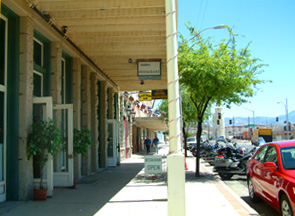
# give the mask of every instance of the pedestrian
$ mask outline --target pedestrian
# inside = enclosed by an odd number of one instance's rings
[[[147,151],[147,155],[150,151],[151,141],[148,136],[147,136],[145,140],[144,139],[144,144],[145,144]]]
[[[158,154],[158,150],[159,138],[158,140],[157,135],[155,135],[155,138],[153,140],[153,145],[155,146],[155,150],[156,154]]]

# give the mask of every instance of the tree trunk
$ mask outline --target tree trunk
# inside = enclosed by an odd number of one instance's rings
[[[187,149],[186,151],[187,147],[187,136],[185,131],[185,127],[186,127],[185,123],[183,120],[183,125],[182,129],[184,138],[184,145],[185,143],[184,147],[185,157],[187,157]]]
[[[200,142],[202,131],[202,119],[198,119],[198,125],[196,138],[197,140],[197,150],[196,165],[196,172],[195,176],[197,177],[200,176]]]

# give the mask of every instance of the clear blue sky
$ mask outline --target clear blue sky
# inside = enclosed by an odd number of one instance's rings
[[[295,110],[295,0],[193,0],[179,0],[178,31],[184,35],[189,40],[188,32],[184,24],[190,21],[194,28],[200,30],[209,27],[221,24],[225,24],[233,28],[234,33],[246,36],[237,38],[238,45],[244,47],[249,41],[253,42],[250,46],[252,57],[260,58],[264,64],[269,64],[264,69],[264,73],[258,77],[265,80],[272,80],[272,83],[262,84],[254,97],[249,99],[251,102],[238,106],[232,105],[232,109],[222,109],[226,117],[239,116],[248,117],[252,117],[254,113],[248,110],[254,110],[255,116],[264,116],[271,117],[285,114],[285,105],[276,103],[280,101],[286,104],[286,97],[288,100],[288,106],[289,112]],[[219,30],[206,30],[200,35],[203,37],[213,37],[217,42],[225,38],[230,37],[226,29]]]

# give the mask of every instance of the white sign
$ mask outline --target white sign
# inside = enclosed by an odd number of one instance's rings
[[[138,61],[138,76],[160,76],[161,74],[161,62],[159,61]]]
[[[145,174],[152,173],[150,174],[162,173],[162,156],[145,156]]]

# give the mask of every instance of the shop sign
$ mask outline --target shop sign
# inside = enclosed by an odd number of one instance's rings
[[[152,99],[152,93],[150,92],[143,92],[145,93],[140,93],[138,94],[139,100],[140,101],[151,101]]]
[[[153,174],[162,173],[162,156],[145,156],[145,174]]]
[[[141,80],[160,80],[161,78],[161,60],[137,60],[137,73],[140,81]]]
[[[166,99],[168,98],[167,89],[160,89],[156,90],[152,90],[152,99]]]

